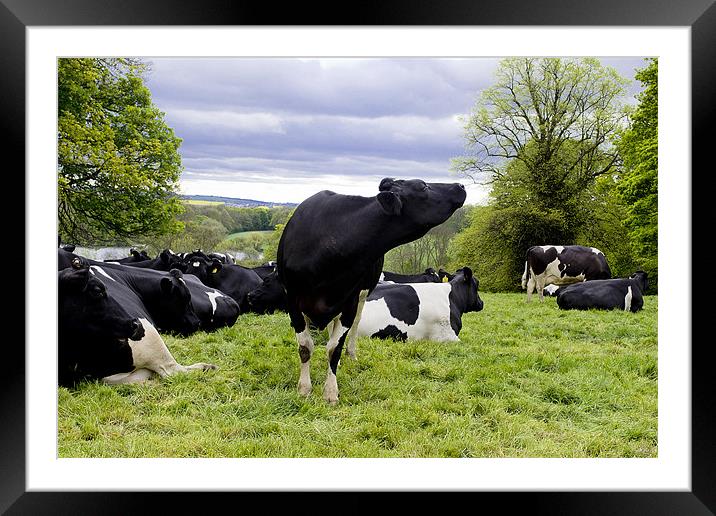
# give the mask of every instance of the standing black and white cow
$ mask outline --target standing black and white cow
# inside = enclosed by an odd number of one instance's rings
[[[71,267],[58,271],[58,383],[63,386],[71,386],[82,380],[100,379],[106,383],[126,383],[141,382],[157,374],[162,377],[195,369],[217,369],[213,364],[197,363],[186,367],[177,363],[149,318],[146,309],[136,293],[120,282],[109,280],[85,267],[77,269]]]
[[[298,392],[306,397],[311,393],[310,360],[314,347],[309,327],[328,330],[327,354],[329,366],[323,392],[324,399],[332,404],[337,403],[339,395],[336,374],[341,352],[349,332],[358,325],[367,295],[375,288],[382,270],[385,253],[393,248],[420,238],[430,229],[444,222],[464,203],[467,194],[462,184],[426,183],[420,179],[402,180],[386,178],[381,181],[377,197],[366,197],[340,194],[324,190],[302,201],[286,225],[279,241],[277,257],[278,276],[286,291],[288,313],[299,345],[300,371]]]
[[[441,282],[441,279],[437,272],[432,268],[427,268],[422,274],[403,274],[386,271],[382,271],[379,281],[383,282],[404,283],[424,283],[429,282],[436,283]]]
[[[402,284],[381,283],[368,295],[357,331],[350,336],[347,350],[349,355],[355,356],[355,337],[364,336],[402,340],[428,339],[438,341],[457,341],[462,327],[462,315],[467,312],[476,312],[482,310],[484,305],[479,296],[478,289],[479,283],[468,266],[456,272],[448,283],[424,283]]]
[[[525,270],[522,277],[522,288],[527,288],[527,302],[531,300],[532,293],[535,288],[539,294],[540,301],[544,301],[544,287],[549,284],[562,285],[591,280],[611,278],[611,272],[604,254],[596,248],[576,245],[558,246],[544,245],[530,247],[526,254]]]
[[[259,286],[262,282],[261,278],[251,269],[236,264],[222,264],[219,260],[201,256],[197,254],[193,254],[185,259],[184,266],[185,273],[195,275],[201,282],[210,287],[217,289],[233,298],[238,304],[242,313],[250,311],[250,306],[247,299],[247,294]]]
[[[603,280],[596,280],[567,286],[560,289],[557,295],[557,303],[560,308],[566,310],[575,309],[579,310],[598,309],[608,310],[613,309],[636,312],[643,308],[643,295],[648,287],[647,273],[643,271],[637,271],[628,278],[619,278]]]

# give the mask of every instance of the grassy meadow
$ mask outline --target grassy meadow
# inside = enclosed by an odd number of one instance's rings
[[[559,311],[553,298],[525,304],[525,294],[481,293],[485,310],[464,315],[460,343],[440,343],[427,341],[399,342],[360,338],[357,362],[344,355],[338,370],[340,402],[330,407],[321,397],[326,372],[325,333],[318,334],[311,364],[314,390],[307,399],[296,393],[299,368],[297,345],[286,314],[241,316],[234,327],[184,338],[164,337],[169,348],[180,363],[210,362],[220,366],[217,371],[193,372],[136,385],[110,386],[91,381],[72,389],[58,389],[58,448],[60,457],[604,457],[657,457],[657,296],[645,297],[645,309],[639,313]]]

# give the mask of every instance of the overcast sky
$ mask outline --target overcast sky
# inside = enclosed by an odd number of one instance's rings
[[[365,196],[375,195],[382,177],[420,178],[430,182],[462,182],[468,187],[467,203],[485,203],[486,190],[450,173],[450,158],[463,154],[463,132],[458,117],[469,113],[481,89],[491,85],[498,58],[347,58],[304,59],[292,58],[150,58],[151,70],[146,79],[156,105],[166,113],[166,121],[183,140],[180,150],[184,169],[180,182],[183,194],[217,195],[280,202],[299,202],[322,189]],[[603,64],[615,67],[621,75],[633,81],[626,100],[633,102],[641,84],[633,78],[635,69],[646,66],[643,57],[626,58],[601,58]]]

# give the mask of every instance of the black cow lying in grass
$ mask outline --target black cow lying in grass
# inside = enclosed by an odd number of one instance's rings
[[[87,267],[75,268],[69,267],[58,272],[58,383],[62,386],[71,386],[80,381],[98,379],[106,383],[131,383],[143,381],[157,374],[162,377],[195,369],[217,369],[213,364],[197,363],[186,367],[177,363],[149,318],[140,299],[131,289],[116,281],[101,278]]]
[[[637,271],[628,278],[620,278],[604,280],[593,280],[567,286],[559,289],[557,296],[557,303],[560,308],[565,310],[574,309],[582,310],[593,309],[618,309],[626,311],[637,312],[643,308],[643,294],[648,287],[647,273],[643,271]]]

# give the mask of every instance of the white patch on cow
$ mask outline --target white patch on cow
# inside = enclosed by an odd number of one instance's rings
[[[625,297],[625,306],[624,310],[626,311],[630,311],[631,307],[632,297],[633,297],[632,288],[631,286],[628,286],[627,293]]]
[[[308,320],[304,315],[306,323],[306,327],[301,333],[297,333],[296,337],[300,348],[306,348],[309,353],[309,360],[305,361],[306,362],[301,361],[300,368],[300,375],[298,385],[298,391],[301,396],[309,396],[312,388],[310,374],[310,355],[312,355],[314,347],[314,343],[309,331]]]
[[[593,247],[590,248],[592,252],[598,255],[601,254],[603,254],[600,250]]]
[[[542,245],[544,246],[540,246],[545,252],[548,250],[553,248],[556,249],[558,254],[561,254],[564,249],[564,246],[558,246],[546,245]]]
[[[416,290],[419,301],[419,313],[415,324],[408,324],[392,316],[384,298],[367,301],[363,309],[362,317],[357,329],[357,336],[369,336],[390,325],[394,326],[400,331],[407,334],[409,340],[424,339],[446,342],[459,340],[450,323],[450,309],[449,296],[452,286],[448,283],[413,283],[409,285]]]
[[[551,296],[559,287],[558,285],[550,284],[546,286],[545,286],[544,290],[546,290]]]
[[[383,272],[381,272],[379,279],[380,283],[381,282],[385,281],[385,276]]]
[[[148,369],[141,368],[127,373],[120,373],[102,378],[103,383],[111,385],[135,383],[141,383],[156,376],[154,372]]]
[[[217,305],[216,299],[220,297],[224,297],[224,296],[220,291],[216,290],[212,291],[214,292],[206,292],[212,306],[212,315],[214,315],[216,311]]]
[[[218,368],[212,364],[200,363],[184,366],[178,363],[171,354],[166,345],[154,326],[147,319],[141,318],[139,320],[144,328],[145,333],[143,338],[138,341],[127,339],[132,352],[133,363],[135,370],[142,369],[147,369],[153,371],[162,377],[181,372],[197,369],[205,370]]]
[[[115,279],[110,276],[100,267],[95,265],[91,265],[90,268],[91,272],[94,272],[95,270],[105,277],[113,281],[117,281]]]
[[[200,263],[201,262],[195,261],[197,262],[193,262],[192,265],[194,267],[199,267]]]
[[[168,249],[169,253],[172,255],[176,254],[170,249]]]

